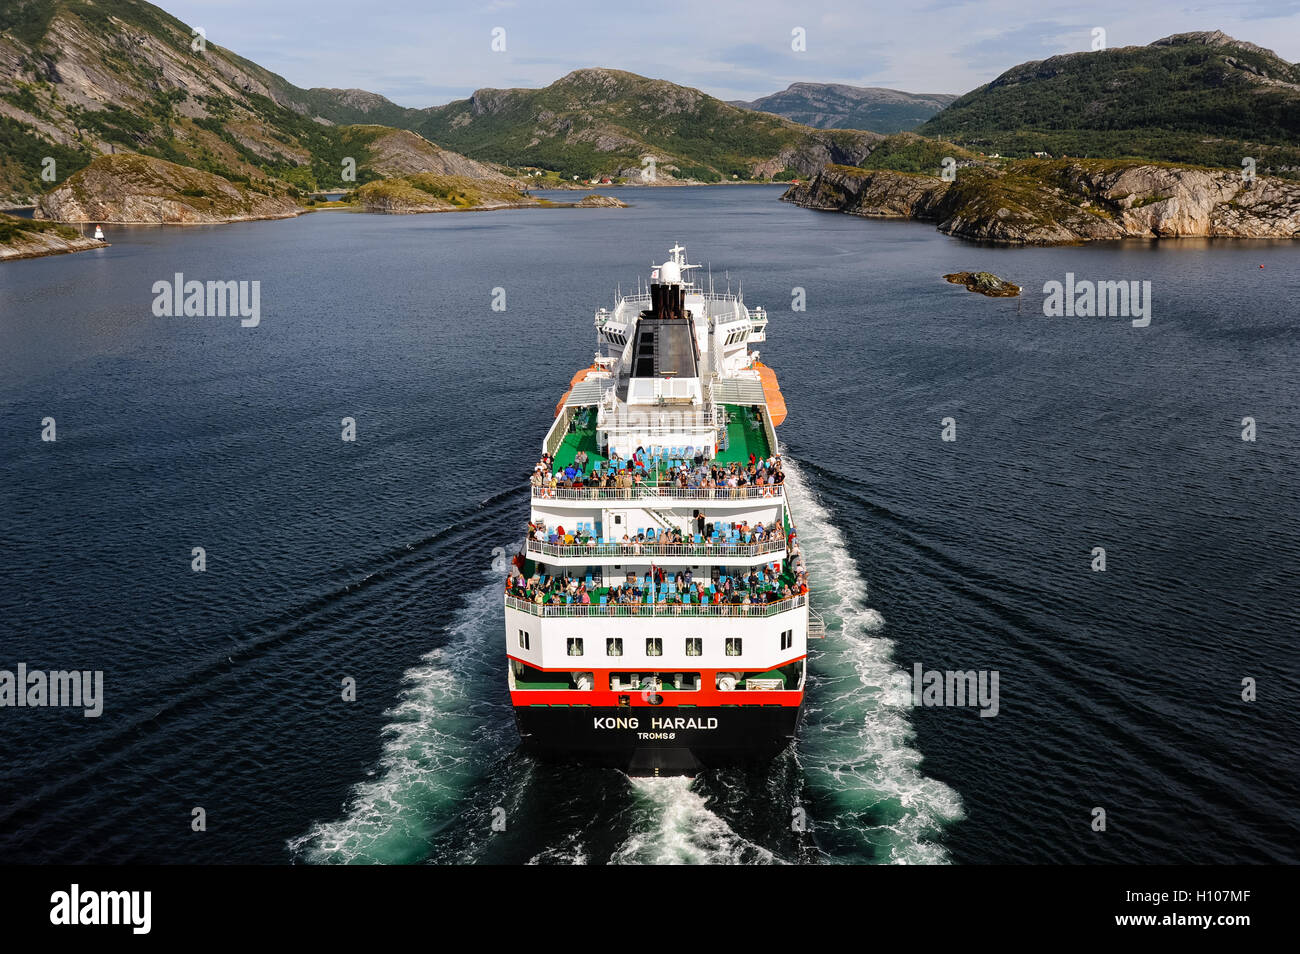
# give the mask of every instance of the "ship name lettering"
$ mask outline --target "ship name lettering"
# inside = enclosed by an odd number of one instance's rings
[[[595,717],[593,721],[595,729],[632,729],[634,730],[639,728],[639,720],[635,717]]]
[[[701,719],[692,717],[651,717],[651,728],[664,730],[673,729],[682,730],[686,729],[705,730],[712,730],[718,727],[718,718]]]

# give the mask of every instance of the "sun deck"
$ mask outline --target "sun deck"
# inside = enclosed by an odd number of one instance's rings
[[[757,460],[771,456],[771,449],[763,426],[753,408],[736,405],[725,404],[720,406],[725,416],[726,426],[722,433],[714,463],[722,465],[733,463],[748,465],[751,453]],[[580,409],[554,455],[555,470],[562,470],[574,464],[577,452],[584,451],[588,456],[588,470],[605,469],[610,460],[598,450],[595,408]],[[672,455],[664,453],[654,458],[655,467],[647,470],[651,482],[657,482],[659,473],[671,466]]]

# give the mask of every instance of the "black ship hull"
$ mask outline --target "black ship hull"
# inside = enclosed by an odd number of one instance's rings
[[[516,722],[525,749],[548,759],[616,767],[636,776],[692,774],[702,768],[766,761],[781,752],[794,739],[801,713],[801,706],[770,706],[676,707],[579,707],[532,706],[515,708]]]

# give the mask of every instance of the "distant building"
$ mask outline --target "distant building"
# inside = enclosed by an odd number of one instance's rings
[[[1043,151],[1037,151],[1033,153],[1034,157],[1042,159],[1046,159],[1051,158],[1050,153]]]

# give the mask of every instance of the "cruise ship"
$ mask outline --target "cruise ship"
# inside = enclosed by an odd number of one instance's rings
[[[614,765],[634,775],[690,774],[705,766],[769,758],[788,745],[797,732],[807,677],[808,640],[824,636],[824,624],[809,606],[807,577],[775,430],[787,414],[775,375],[752,346],[765,341],[768,317],[762,308],[746,308],[742,296],[691,280],[698,272],[679,243],[635,292],[594,313],[598,346],[591,365],[578,371],[560,402],[531,479],[531,515],[524,545],[514,557],[505,586],[505,628],[509,691],[522,743],[542,755]]]

